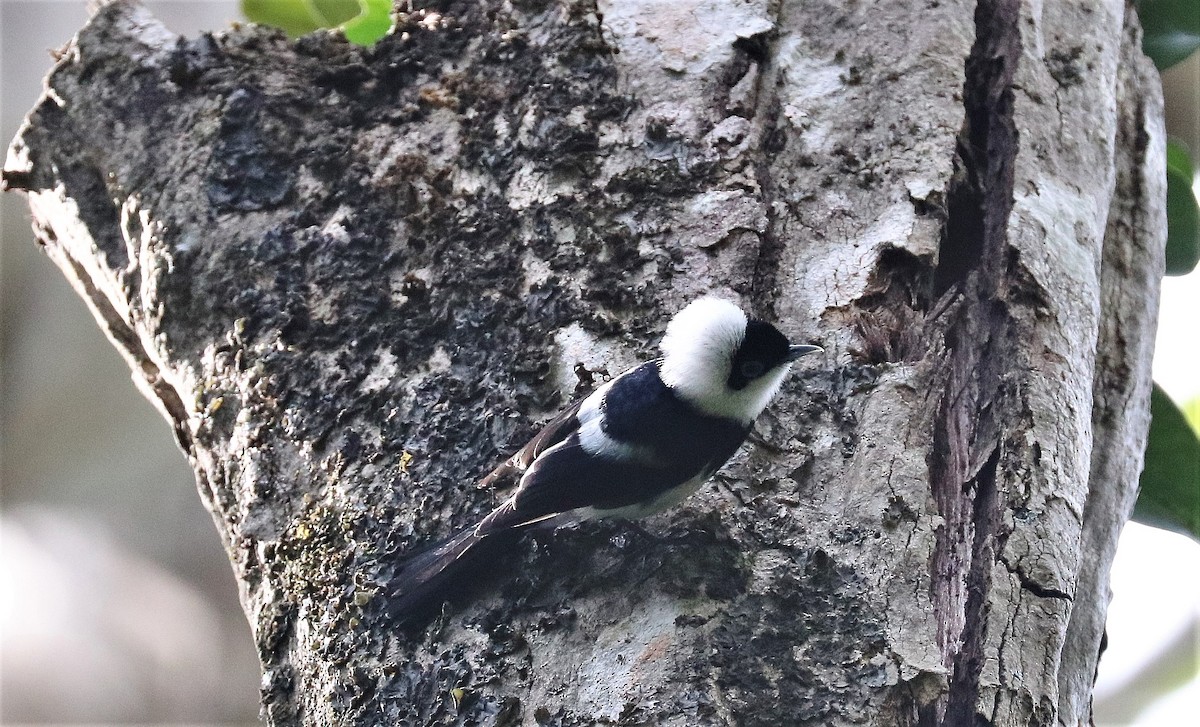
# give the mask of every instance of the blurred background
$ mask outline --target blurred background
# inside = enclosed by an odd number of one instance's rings
[[[61,275],[34,244],[23,198],[0,194],[0,667],[0,720],[5,726],[25,723],[124,724],[136,723],[257,724],[258,669],[249,629],[238,604],[234,579],[210,516],[200,503],[192,474],[160,416],[133,386],[128,369]],[[1102,659],[1096,697],[1098,724],[1166,727],[1193,723],[1200,710],[1200,578],[1200,545],[1185,537],[1131,523],[1123,534],[1114,569],[1108,651]],[[6,147],[37,98],[54,49],[61,47],[87,19],[86,0],[0,0],[0,144]],[[1154,378],[1180,404],[1200,398],[1200,353],[1196,325],[1200,304],[1200,273],[1165,280]],[[1166,72],[1169,132],[1200,154],[1200,54]],[[238,0],[144,0],[144,4],[173,31],[190,35],[241,19]]]
[[[259,670],[249,627],[239,607],[234,576],[208,511],[202,506],[191,470],[161,417],[134,387],[128,366],[98,328],[87,308],[32,240],[25,201],[14,193],[0,195],[0,572],[0,721],[4,723],[196,723],[257,725]],[[61,47],[88,18],[85,0],[0,0],[0,143],[5,149],[42,90],[42,79],[52,64],[49,50]],[[174,31],[192,35],[202,29],[220,29],[241,16],[237,0],[150,0],[145,4]]]

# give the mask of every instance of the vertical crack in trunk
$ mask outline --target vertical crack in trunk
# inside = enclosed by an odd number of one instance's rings
[[[1020,52],[1019,0],[980,0],[975,10],[976,39],[966,63],[964,90],[965,124],[959,136],[955,175],[947,192],[947,220],[943,230],[934,282],[935,295],[940,295],[956,284],[964,287],[971,272],[978,269],[982,297],[994,297],[1003,267],[1007,223],[1012,208],[1013,172],[1018,143],[1013,116],[1012,84]]]
[[[933,284],[934,296],[953,295],[960,299],[944,330],[943,396],[938,406],[930,465],[933,496],[943,521],[937,532],[931,566],[933,602],[944,663],[950,671],[950,689],[944,703],[929,706],[921,715],[921,725],[974,724],[983,664],[991,570],[1002,543],[998,470],[1000,461],[1001,381],[1012,322],[1003,298],[1007,253],[1007,227],[1013,204],[1014,164],[1019,144],[1014,122],[1012,85],[1020,52],[1019,0],[980,0],[975,13],[976,39],[966,63],[964,90],[965,119],[958,144],[955,174],[947,191],[947,214]]]
[[[778,91],[778,64],[776,60],[777,30],[739,41],[742,47],[760,66],[755,85],[755,104],[753,121],[758,145],[761,151],[754,165],[754,171],[767,221],[762,234],[751,280],[750,299],[755,315],[770,320],[776,317],[775,302],[779,294],[779,269],[785,246],[775,227],[780,223],[773,204],[778,194],[771,162],[779,157],[787,142],[786,135],[779,126],[781,107]],[[784,25],[786,1],[773,3],[769,10],[776,29]]]
[[[984,663],[983,645],[987,615],[987,600],[990,589],[991,566],[996,560],[1002,536],[999,532],[1001,521],[996,478],[999,450],[997,446],[992,451],[984,466],[966,490],[975,493],[970,515],[973,534],[970,547],[970,569],[967,575],[967,588],[961,649],[956,658],[950,683],[948,704],[942,724],[948,726],[973,724],[979,692],[979,679]]]
[[[751,284],[751,301],[756,315],[770,319],[776,318],[775,302],[779,295],[779,271],[785,245],[776,231],[776,225],[780,223],[774,207],[777,191],[769,161],[760,161],[754,166],[767,219],[761,238]],[[765,116],[762,136],[760,142],[764,152],[763,159],[770,159],[776,156],[781,149],[782,137],[777,128],[780,110],[777,97],[773,96],[771,104],[759,112]]]

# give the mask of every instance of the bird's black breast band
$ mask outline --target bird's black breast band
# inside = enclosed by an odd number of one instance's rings
[[[661,380],[658,362],[648,362],[633,370],[608,392],[603,404],[604,410],[603,431],[614,440],[650,448],[659,460],[691,477],[708,467],[714,470],[735,452],[748,432],[748,427],[738,421],[704,414],[680,398]]]

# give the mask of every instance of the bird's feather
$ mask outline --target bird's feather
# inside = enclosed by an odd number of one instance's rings
[[[509,477],[518,477],[524,473],[532,462],[544,451],[565,439],[578,428],[577,414],[584,399],[580,399],[569,406],[544,425],[533,438],[528,441],[523,447],[484,477],[478,484],[479,489],[488,489],[497,482]]]
[[[541,452],[529,465],[514,496],[481,523],[479,533],[514,527],[583,508],[593,511],[620,510],[644,502],[650,502],[705,473],[712,473],[732,456],[746,436],[747,428],[738,422],[702,414],[674,396],[658,377],[658,363],[652,362],[633,369],[614,381],[600,404],[608,414],[603,432],[577,432]],[[632,447],[635,441],[639,457],[617,456],[623,445]],[[598,448],[597,436],[614,442]],[[594,429],[601,422],[588,422]]]

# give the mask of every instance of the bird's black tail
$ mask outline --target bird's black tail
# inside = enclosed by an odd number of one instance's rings
[[[434,615],[440,607],[466,579],[458,577],[480,564],[480,559],[492,549],[483,544],[491,545],[495,539],[493,535],[479,535],[474,527],[468,529],[408,559],[394,576],[384,605],[389,617],[402,624],[411,624],[423,621]]]
[[[486,516],[476,527],[469,528],[405,561],[391,581],[384,606],[388,616],[400,625],[411,626],[422,623],[436,614],[443,603],[479,582],[479,577],[493,571],[492,564],[530,527],[554,527],[562,521],[563,515],[532,517],[518,510],[511,499]]]

